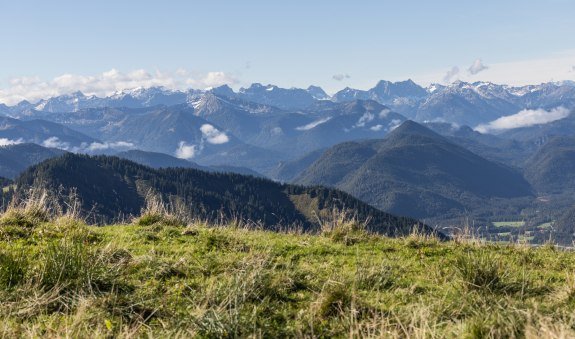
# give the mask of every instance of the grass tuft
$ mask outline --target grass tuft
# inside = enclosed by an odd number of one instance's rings
[[[350,216],[349,212],[340,210],[334,208],[329,216],[319,221],[320,225],[320,233],[335,242],[344,244],[348,246],[367,240],[369,238],[369,234],[367,231],[367,222],[360,222],[356,217]]]
[[[455,268],[465,288],[469,290],[476,290],[492,292],[492,293],[505,292],[508,286],[504,283],[508,272],[503,267],[499,258],[486,251],[470,252],[458,256],[455,262]]]

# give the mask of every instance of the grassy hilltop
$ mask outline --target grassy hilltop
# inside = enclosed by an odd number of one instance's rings
[[[252,229],[236,224],[210,225],[200,222],[184,222],[160,208],[150,208],[129,224],[100,227],[89,226],[74,217],[73,211],[62,216],[37,204],[8,209],[0,218],[0,336],[67,337],[448,337],[564,337],[575,336],[575,253],[548,246],[532,248],[518,244],[497,245],[462,239],[446,242],[417,234],[395,239],[366,233],[359,222],[337,215],[322,222],[322,230],[314,235],[294,231],[282,233]]]

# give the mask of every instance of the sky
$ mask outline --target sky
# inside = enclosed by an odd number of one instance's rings
[[[449,83],[457,80],[493,82],[514,85],[534,84],[548,81],[575,80],[575,0],[476,1],[462,0],[345,1],[301,0],[279,1],[226,1],[216,0],[204,1],[100,0],[96,1],[60,0],[9,0],[0,2],[0,102],[13,104],[23,99],[33,100],[79,90],[89,94],[105,95],[122,89],[160,85],[173,88],[202,88],[228,84],[236,89],[256,82],[287,87],[321,86],[330,94],[348,86],[363,89],[371,88],[381,79],[395,81],[411,79],[424,86],[434,83]]]

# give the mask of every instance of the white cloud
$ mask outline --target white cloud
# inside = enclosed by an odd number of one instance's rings
[[[238,78],[224,72],[209,72],[205,73],[191,72],[180,68],[174,72],[151,72],[141,69],[126,73],[113,69],[97,75],[64,74],[49,80],[43,80],[37,77],[28,77],[14,78],[9,81],[8,87],[0,89],[0,102],[10,105],[14,105],[23,100],[34,102],[38,100],[79,91],[87,95],[107,96],[119,91],[141,87],[163,86],[167,88],[184,90],[190,87],[203,89],[209,87],[214,87],[226,84],[231,85],[238,83]]]
[[[228,142],[229,140],[228,136],[223,132],[220,131],[213,126],[209,124],[205,124],[200,127],[200,129],[203,137],[208,143],[215,144],[223,144]]]
[[[283,134],[283,129],[280,127],[275,127],[271,130],[271,134],[274,135],[279,135]]]
[[[443,78],[443,82],[446,83],[451,83],[454,78],[459,74],[459,68],[456,66],[454,66],[447,72]]]
[[[7,146],[12,145],[19,144],[24,142],[22,138],[20,138],[16,140],[9,139],[5,138],[0,138],[0,147],[3,146]]]
[[[42,142],[42,146],[50,148],[55,148],[60,149],[67,150],[70,148],[70,144],[67,142],[60,141],[59,137],[54,136],[47,139]]]
[[[120,141],[118,142],[110,142],[112,143],[104,142],[105,143],[94,142],[89,145],[85,148],[85,150],[91,152],[107,150],[111,149],[114,150],[121,150],[134,149],[135,145],[134,144],[129,142]]]
[[[489,68],[487,67],[489,66],[484,65],[481,59],[476,59],[473,63],[468,69],[468,72],[473,75],[477,74]]]
[[[185,141],[181,141],[178,146],[175,153],[176,157],[179,158],[189,160],[193,158],[195,158],[194,157],[198,151],[198,147],[195,145],[188,145]]]
[[[337,81],[342,81],[342,80],[351,78],[349,74],[343,73],[339,74],[336,74],[332,76],[332,80],[333,79]]]
[[[379,124],[374,126],[373,126],[369,129],[376,132],[381,130],[383,127],[383,125]]]
[[[189,78],[185,81],[187,85],[193,88],[202,88],[200,89],[218,87],[224,85],[232,85],[238,83],[238,80],[234,77],[224,72],[209,72],[202,76]]]
[[[123,141],[113,142],[96,142],[88,143],[84,142],[79,145],[81,146],[73,146],[68,142],[61,141],[58,137],[54,136],[43,141],[41,145],[45,147],[51,148],[55,148],[71,152],[78,153],[90,153],[108,150],[122,151],[123,150],[134,149],[135,145],[132,143]]]
[[[366,112],[360,117],[354,127],[363,127],[367,124],[366,123],[373,121],[375,117],[372,113],[368,112]]]
[[[386,108],[384,108],[379,114],[379,118],[383,119],[387,118],[388,114],[392,111],[390,109]]]
[[[296,127],[296,130],[300,131],[304,131],[312,129],[324,123],[325,123],[331,119],[331,117],[327,117],[310,123],[303,126]]]
[[[487,133],[525,127],[544,124],[565,118],[570,114],[569,110],[563,107],[558,107],[548,111],[543,109],[531,110],[523,110],[513,115],[502,117],[490,122],[487,124],[482,124],[475,127],[475,130],[481,133]]]

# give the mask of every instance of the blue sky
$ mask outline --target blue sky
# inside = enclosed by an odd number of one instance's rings
[[[46,90],[60,86],[65,91],[74,87],[96,93],[110,90],[114,79],[123,86],[155,84],[198,87],[228,83],[237,88],[253,82],[272,83],[285,87],[320,85],[331,93],[344,87],[370,88],[380,79],[399,80],[410,78],[424,85],[434,82],[449,82],[459,79],[470,81],[482,80],[513,84],[537,83],[542,81],[575,79],[575,0],[480,1],[223,1],[43,1],[19,0],[0,3],[0,52],[2,63],[0,70],[0,102],[28,96],[34,98],[57,93]],[[474,63],[479,66],[475,75],[468,68]]]

